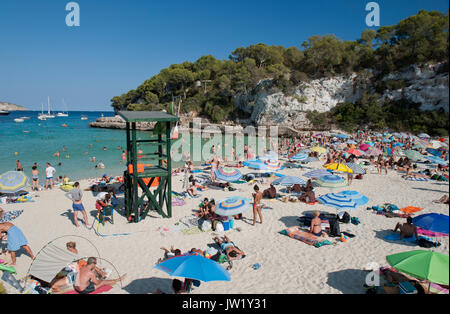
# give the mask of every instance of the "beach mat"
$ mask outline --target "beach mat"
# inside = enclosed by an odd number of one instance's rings
[[[414,236],[410,238],[406,238],[400,239],[400,233],[392,233],[384,237],[385,240],[390,241],[400,241],[405,242],[416,243],[417,241],[416,237]]]
[[[298,227],[294,226],[281,231],[280,233],[289,236],[289,237],[300,241],[309,245],[315,246],[319,243],[324,241],[324,240],[308,232],[302,231],[298,228]]]
[[[105,285],[107,286],[103,286],[91,293],[88,294],[99,294],[110,291],[113,287],[109,285]],[[80,294],[74,290],[72,290],[67,292],[61,293],[64,294]]]

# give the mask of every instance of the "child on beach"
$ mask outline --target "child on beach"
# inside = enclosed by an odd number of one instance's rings
[[[11,255],[11,259],[12,261],[10,265],[12,266],[16,265],[16,254],[15,252],[22,248],[27,252],[32,259],[34,259],[34,256],[29,246],[28,247],[28,242],[21,230],[16,226],[9,222],[4,223],[0,223],[0,234],[6,234],[1,237],[0,238],[3,240],[7,234],[7,248]]]

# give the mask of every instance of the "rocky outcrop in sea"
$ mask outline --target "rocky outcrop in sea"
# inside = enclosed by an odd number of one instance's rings
[[[13,104],[6,102],[0,102],[0,110],[11,111],[27,111],[28,109],[22,106]]]

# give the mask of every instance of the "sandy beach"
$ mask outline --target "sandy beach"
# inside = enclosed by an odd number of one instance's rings
[[[394,227],[397,222],[404,222],[405,219],[393,218],[377,215],[366,207],[391,203],[399,207],[414,206],[425,208],[418,214],[434,212],[448,215],[448,205],[432,203],[448,191],[448,184],[435,181],[421,182],[404,180],[397,171],[389,171],[388,175],[374,173],[365,175],[363,180],[356,180],[347,188],[332,189],[316,187],[316,197],[328,193],[354,189],[370,198],[369,204],[348,212],[362,221],[360,225],[340,224],[341,231],[347,231],[357,236],[343,243],[333,238],[329,239],[336,244],[316,248],[278,233],[283,229],[298,225],[297,219],[305,211],[318,210],[336,213],[334,209],[320,204],[312,205],[296,202],[285,203],[279,200],[262,200],[273,209],[263,210],[263,225],[251,226],[252,212],[244,213],[245,220],[235,221],[234,229],[223,232],[246,253],[246,258],[234,262],[231,271],[231,282],[215,282],[203,283],[193,290],[194,294],[218,293],[285,294],[310,293],[365,293],[363,286],[367,272],[363,270],[370,262],[385,265],[387,255],[421,248],[406,242],[389,242],[383,239]],[[69,241],[76,241],[81,256],[97,255],[97,249],[100,257],[113,264],[120,274],[127,274],[125,280],[114,287],[109,293],[152,293],[158,288],[170,294],[171,277],[153,267],[164,253],[160,248],[174,246],[184,252],[194,248],[205,250],[214,243],[212,239],[217,233],[211,231],[188,235],[178,232],[170,232],[163,236],[158,229],[173,227],[182,217],[189,216],[197,209],[201,199],[186,199],[186,206],[173,206],[173,218],[163,219],[155,212],[138,224],[129,224],[123,216],[115,212],[114,225],[106,223],[105,227],[100,226],[99,233],[106,235],[125,233],[130,235],[102,237],[84,227],[76,228],[72,221],[71,202],[62,190],[56,188],[51,191],[40,191],[35,196],[32,203],[1,205],[5,211],[24,209],[22,215],[12,222],[24,232],[35,255],[49,242],[60,237],[59,242],[63,244]],[[239,191],[228,192],[210,189],[201,193],[201,197],[208,197],[218,200],[231,195],[251,197],[253,184],[238,184]],[[17,279],[25,277],[32,261],[21,249],[17,256]],[[89,223],[94,222],[90,212],[95,211],[95,198],[92,192],[84,192],[83,202],[89,217]],[[173,177],[173,191],[182,191],[183,173]],[[449,254],[448,236],[440,239],[442,244],[433,251]],[[281,169],[282,174],[299,176],[312,169]],[[321,168],[323,162],[308,163],[307,168]],[[89,187],[92,180],[80,181],[82,189]],[[265,179],[262,189],[267,188],[273,179]],[[8,294],[17,292],[10,286],[6,286]],[[262,266],[255,271],[251,266],[258,263]],[[2,259],[9,261],[9,255],[0,255]],[[115,278],[119,275],[114,270],[111,277]],[[247,173],[252,171],[243,167],[242,172]],[[105,267],[112,268],[104,262]]]

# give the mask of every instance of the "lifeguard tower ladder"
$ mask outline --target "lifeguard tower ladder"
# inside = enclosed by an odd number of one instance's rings
[[[127,169],[124,173],[125,191],[125,212],[130,221],[138,222],[146,217],[150,209],[154,209],[165,218],[172,216],[172,200],[171,159],[170,155],[171,147],[171,124],[180,121],[178,117],[162,111],[119,111],[118,114],[125,120],[126,124],[127,158]],[[162,132],[154,132],[156,139],[137,139],[137,131],[136,122],[159,122],[166,127]],[[155,152],[138,151],[138,143],[141,146],[157,148]],[[157,182],[157,188],[152,192],[149,187],[155,186]],[[138,192],[139,186],[143,190],[140,196]],[[145,164],[150,160],[152,164]],[[162,150],[165,146],[165,152]]]

